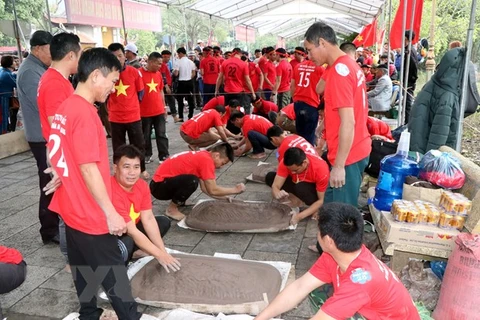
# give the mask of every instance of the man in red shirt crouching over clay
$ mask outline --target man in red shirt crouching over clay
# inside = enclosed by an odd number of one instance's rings
[[[254,320],[267,320],[294,308],[313,290],[327,283],[331,283],[334,288],[334,293],[311,319],[316,320],[346,319],[358,314],[369,320],[387,319],[392,320],[420,320],[419,314],[407,290],[393,272],[373,255],[362,243],[364,221],[359,211],[351,205],[339,203],[331,203],[323,205],[319,212],[318,222],[319,230],[317,238],[324,252],[307,273],[287,287],[257,316]]]

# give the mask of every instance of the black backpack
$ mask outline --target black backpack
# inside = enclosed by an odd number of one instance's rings
[[[372,142],[372,150],[369,158],[369,162],[365,170],[366,173],[375,178],[379,178],[378,177],[380,170],[380,164],[383,158],[388,155],[395,154],[397,150],[398,143],[394,142],[388,142],[383,140],[375,139]]]

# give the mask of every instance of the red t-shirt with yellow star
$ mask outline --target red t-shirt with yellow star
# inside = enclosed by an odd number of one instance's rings
[[[138,69],[142,75],[142,79],[144,86],[144,95],[142,100],[140,103],[140,111],[141,117],[151,117],[166,113],[165,112],[165,105],[164,101],[162,97],[163,87],[164,86],[163,82],[162,75],[159,71],[155,72],[151,72],[142,67],[143,68]]]
[[[131,191],[125,190],[117,181],[114,176],[111,177],[112,195],[112,202],[116,210],[124,219],[126,223],[133,221],[136,225],[140,220],[140,212],[152,209],[152,204],[149,187],[147,183],[144,180],[140,179],[135,183]]]
[[[111,122],[122,123],[129,123],[138,121],[141,119],[140,112],[140,104],[138,98],[138,92],[144,89],[144,85],[142,80],[140,71],[135,68],[127,65],[124,70],[120,74],[120,80],[114,85],[115,90],[109,97],[107,106],[109,113],[109,119]]]

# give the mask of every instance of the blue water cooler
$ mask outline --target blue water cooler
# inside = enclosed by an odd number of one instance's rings
[[[396,154],[387,156],[381,161],[380,170],[378,181],[375,191],[375,195],[373,201],[374,206],[379,210],[386,211],[390,211],[393,201],[397,199],[402,199],[403,185],[407,176],[417,176],[419,172],[419,168],[417,162],[408,158],[410,139],[410,133],[407,131],[402,132]]]

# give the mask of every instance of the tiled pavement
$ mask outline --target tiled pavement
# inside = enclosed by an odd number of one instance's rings
[[[37,215],[39,194],[37,170],[33,156],[29,151],[4,159],[0,159],[0,244],[16,248],[21,251],[28,266],[28,273],[26,281],[21,287],[6,295],[0,295],[0,303],[9,320],[26,319],[61,319],[71,312],[77,311],[78,304],[71,276],[64,271],[64,262],[58,246],[42,244],[39,233],[39,224]],[[256,260],[274,260],[289,262],[295,265],[297,277],[304,273],[318,257],[306,247],[315,242],[316,226],[314,220],[301,222],[296,230],[272,234],[215,234],[181,229],[174,224],[164,240],[168,247],[186,252],[211,255],[215,252],[236,253],[247,259]],[[232,185],[245,181],[245,177],[249,174],[258,161],[243,157],[217,171],[217,181],[219,185]],[[271,201],[270,189],[265,185],[246,182],[246,192],[237,196],[238,199]],[[187,150],[187,146],[179,135],[179,127],[170,117],[167,126],[170,143],[170,155]],[[299,307],[283,316],[286,320],[308,319],[312,314],[308,301],[304,301]],[[154,200],[154,214],[163,214],[169,202]],[[157,308],[141,306],[143,312],[154,315],[162,310]],[[158,158],[153,163],[147,164],[147,169],[152,175],[158,166]],[[207,197],[198,190],[193,195],[191,200],[195,201]],[[276,162],[273,152],[268,157],[267,162]]]

